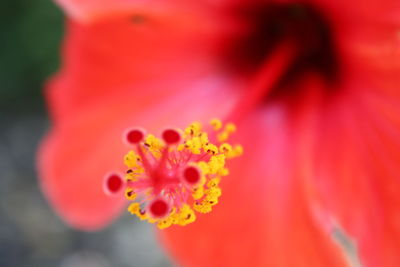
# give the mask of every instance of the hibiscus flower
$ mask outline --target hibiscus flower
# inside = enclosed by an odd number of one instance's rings
[[[166,127],[181,127],[195,120],[205,122],[214,117],[236,121],[238,128],[235,140],[243,145],[245,154],[230,165],[230,174],[221,184],[223,194],[213,212],[184,227],[174,226],[160,233],[163,243],[177,261],[186,266],[347,266],[342,252],[331,236],[334,227],[342,227],[355,241],[364,266],[400,267],[399,163],[400,159],[400,8],[398,0],[336,1],[323,0],[305,1],[206,1],[58,0],[69,16],[61,69],[48,85],[46,93],[53,122],[53,127],[39,150],[39,171],[43,190],[58,213],[71,225],[80,229],[93,230],[103,227],[119,214],[125,205],[124,197],[108,198],[102,190],[103,175],[112,170],[123,170],[121,156],[127,152],[120,140],[121,132],[132,126],[140,126],[156,134]]]

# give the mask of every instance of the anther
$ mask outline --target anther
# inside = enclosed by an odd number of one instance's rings
[[[177,130],[173,129],[166,129],[162,134],[162,138],[165,143],[169,145],[179,144],[177,143],[179,143],[181,139],[181,135],[180,134]]]
[[[125,137],[126,137],[126,142],[127,140],[128,144],[138,144],[144,140],[144,138],[145,134],[143,130],[139,129],[130,129],[132,130],[128,130]]]

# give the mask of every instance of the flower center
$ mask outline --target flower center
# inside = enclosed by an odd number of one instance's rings
[[[167,129],[163,131],[160,139],[150,134],[146,136],[142,129],[129,129],[125,135],[125,141],[134,148],[125,156],[124,161],[128,168],[125,179],[121,176],[114,174],[107,176],[105,182],[106,193],[117,194],[124,188],[126,198],[134,202],[129,206],[128,210],[143,220],[147,220],[152,223],[156,223],[159,228],[165,228],[174,224],[183,225],[193,222],[196,218],[195,211],[202,213],[207,213],[211,211],[213,206],[218,203],[218,199],[221,194],[221,190],[218,185],[221,177],[226,176],[229,172],[225,165],[225,161],[231,158],[239,156],[242,152],[241,146],[233,146],[226,142],[231,134],[235,131],[236,127],[230,123],[223,125],[221,121],[214,119],[207,128],[211,130],[210,134],[197,122],[191,124],[183,131],[175,129]]]
[[[265,61],[275,53],[276,47],[289,40],[295,44],[296,48],[296,56],[292,59],[290,64],[282,75],[280,80],[276,83],[273,89],[269,91],[269,96],[285,93],[283,88],[295,88],[295,86],[286,86],[295,82],[306,72],[312,71],[317,73],[323,77],[329,83],[336,81],[338,74],[338,68],[337,59],[333,44],[331,31],[329,25],[322,15],[312,6],[308,4],[285,4],[271,3],[269,4],[261,4],[236,8],[230,11],[235,20],[239,20],[244,26],[244,30],[229,37],[223,46],[223,61],[229,64],[228,68],[236,72],[240,75],[248,76],[258,72],[258,71]]]

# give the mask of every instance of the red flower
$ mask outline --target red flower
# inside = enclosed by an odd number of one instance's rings
[[[222,184],[223,193],[220,203],[211,214],[198,219],[196,223],[163,231],[161,235],[167,247],[179,262],[188,266],[344,266],[344,255],[330,236],[334,224],[341,227],[356,240],[364,266],[400,267],[400,194],[399,164],[400,160],[400,8],[398,0],[336,1],[320,0],[299,2],[293,1],[205,1],[59,0],[73,19],[68,22],[62,69],[48,86],[47,95],[54,124],[39,153],[39,167],[43,189],[55,208],[70,225],[85,229],[98,229],[118,215],[125,202],[119,198],[111,199],[104,195],[101,185],[104,174],[111,170],[122,169],[120,157],[126,152],[119,140],[121,133],[127,128],[136,125],[158,132],[166,126],[182,126],[194,120],[205,121],[213,117],[225,118],[229,114],[239,121],[237,139],[244,147],[246,153],[231,166],[231,174]]]

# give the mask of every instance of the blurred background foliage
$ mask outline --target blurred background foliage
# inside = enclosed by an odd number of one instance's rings
[[[43,109],[43,105],[42,90],[44,81],[56,70],[59,64],[59,59],[58,55],[60,41],[63,34],[63,18],[61,10],[50,0],[2,0],[0,11],[0,31],[1,35],[0,50],[0,106],[3,110],[24,111],[31,108],[38,109]]]

